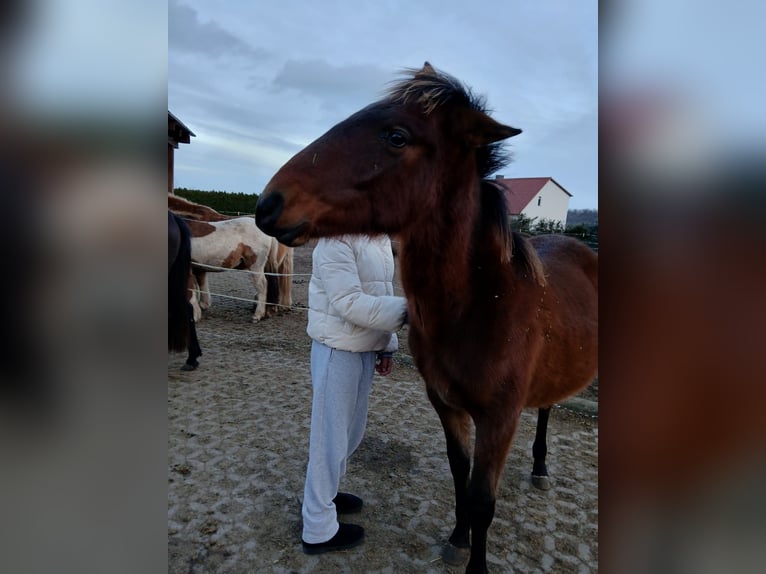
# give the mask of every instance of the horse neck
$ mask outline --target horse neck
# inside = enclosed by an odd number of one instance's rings
[[[441,193],[439,201],[433,211],[426,213],[406,231],[401,234],[401,247],[400,264],[403,286],[409,297],[438,312],[439,307],[448,307],[453,313],[462,300],[466,300],[462,295],[469,294],[473,260],[474,244],[478,239],[477,234],[481,212],[479,183],[474,185],[450,189]]]

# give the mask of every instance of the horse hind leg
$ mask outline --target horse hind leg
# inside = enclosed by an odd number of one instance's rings
[[[266,276],[267,287],[266,306],[265,317],[271,317],[278,314],[280,312],[279,301],[280,291],[278,278],[275,276],[270,274]]]
[[[533,457],[533,467],[531,475],[531,481],[534,486],[542,490],[549,490],[551,485],[546,464],[547,446],[547,428],[550,411],[550,407],[538,409],[538,417],[535,437],[532,449]]]
[[[252,322],[259,322],[265,315],[267,291],[267,282],[265,274],[262,272],[258,272],[253,275],[253,280],[256,291],[256,307],[253,315]]]

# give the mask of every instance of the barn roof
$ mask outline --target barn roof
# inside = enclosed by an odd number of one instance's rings
[[[190,138],[196,136],[189,128],[168,110],[168,143],[177,149],[179,143],[190,143]]]
[[[552,181],[565,193],[570,197],[573,196],[554,179],[550,177],[520,178],[506,178],[502,176],[496,176],[496,179],[491,181],[504,189],[508,206],[509,213],[513,215],[518,215],[532,200],[548,181]]]

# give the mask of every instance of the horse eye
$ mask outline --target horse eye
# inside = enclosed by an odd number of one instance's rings
[[[406,133],[402,130],[392,130],[388,135],[388,143],[394,147],[401,148],[405,146],[408,142],[408,138]]]

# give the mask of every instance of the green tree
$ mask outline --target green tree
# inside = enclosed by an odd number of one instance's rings
[[[593,224],[579,223],[579,224],[568,226],[565,232],[568,235],[581,240],[596,250],[598,250],[599,241],[598,232],[598,223]]]
[[[535,223],[538,218],[534,217],[531,218],[524,214],[519,214],[511,217],[511,226],[513,230],[521,233],[530,234],[534,234]]]
[[[562,233],[564,232],[564,228],[561,222],[557,220],[543,218],[534,226],[534,234],[541,234]]]
[[[174,193],[179,196],[196,203],[204,205],[224,214],[233,215],[249,215],[254,214],[256,204],[258,199],[258,195],[252,194],[227,192],[223,191],[207,191],[183,188],[175,188]]]

